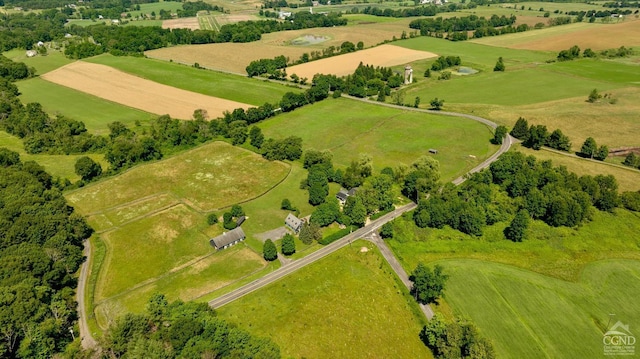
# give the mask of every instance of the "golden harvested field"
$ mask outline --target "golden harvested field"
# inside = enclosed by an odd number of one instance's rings
[[[403,19],[386,23],[368,24],[340,27],[318,28],[278,32],[263,35],[260,41],[249,43],[231,43],[177,46],[144,52],[148,57],[165,60],[172,60],[176,62],[190,64],[197,63],[206,68],[244,74],[246,66],[252,61],[265,58],[272,58],[282,55],[293,60],[299,59],[303,54],[321,50],[333,46],[338,47],[345,41],[357,42],[362,41],[366,47],[374,46],[386,40],[391,40],[394,36],[399,39],[403,31],[410,32],[408,25],[411,19]],[[291,46],[290,41],[306,35],[328,37],[327,41],[315,45],[305,46]]]
[[[243,21],[251,21],[260,20],[257,16],[249,14],[219,14],[221,15],[216,15],[216,19],[220,26],[227,24],[231,24]]]
[[[557,51],[569,48],[574,45],[578,45],[581,49],[590,48],[594,50],[600,50],[613,48],[640,46],[640,20],[628,19],[623,22],[612,24],[590,23],[580,23],[524,32],[520,33],[475,40],[473,42],[496,46],[500,46],[518,49],[541,50]]]
[[[409,63],[418,60],[435,57],[438,55],[429,52],[413,50],[391,45],[382,45],[377,47],[332,57],[298,65],[287,68],[288,75],[297,74],[299,77],[311,79],[316,73],[331,74],[339,76],[347,75],[351,73],[356,69],[360,62],[371,65],[389,67]]]
[[[251,43],[227,43],[196,45],[188,45],[163,48],[145,52],[145,55],[151,58],[188,64],[198,63],[202,67],[245,75],[247,66],[252,61],[264,58],[273,58],[277,56],[283,55],[292,59],[296,59],[309,50],[301,47],[290,47],[266,45],[259,42]]]
[[[104,65],[77,61],[43,75],[43,79],[114,102],[160,115],[167,114],[174,118],[185,119],[190,119],[195,109],[205,109],[212,118],[222,116],[223,112],[242,107],[246,109],[249,105],[237,102],[196,93],[161,84],[134,76]]]
[[[201,29],[200,28],[199,22],[197,17],[190,17],[188,18],[182,18],[166,20],[162,21],[162,28],[169,29],[182,29],[180,28],[195,30]]]

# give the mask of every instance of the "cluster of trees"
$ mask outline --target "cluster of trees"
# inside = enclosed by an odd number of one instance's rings
[[[443,57],[445,56],[440,56],[431,66],[431,70],[434,71],[440,71],[451,67],[458,66],[461,64],[461,58],[458,56],[451,56]]]
[[[231,230],[237,227],[237,220],[241,217],[245,216],[245,213],[241,206],[235,203],[228,212],[223,212],[223,227],[228,230]]]
[[[543,146],[548,146],[548,147],[563,151],[570,151],[571,143],[568,136],[564,135],[560,129],[556,129],[550,135],[545,125],[533,125],[529,126],[528,121],[520,116],[510,133],[514,137],[523,141],[523,146],[538,150]]]
[[[636,155],[636,153],[632,152],[630,152],[625,158],[625,159],[622,163],[624,164],[623,165],[635,168],[640,169],[640,156]]]
[[[31,68],[27,66],[21,62],[15,62],[4,56],[0,54],[0,77],[10,81],[14,81],[31,77],[35,75],[35,68]]]
[[[178,9],[176,12],[179,18],[188,17],[192,17],[196,16],[199,11],[213,11],[224,12],[224,8],[220,6],[210,4],[200,0],[196,1],[190,1],[182,3],[182,9]]]
[[[150,358],[150,357],[171,359],[176,358],[264,358],[275,359],[281,357],[279,347],[269,339],[254,336],[229,324],[217,317],[215,311],[205,303],[175,301],[170,304],[163,294],[155,294],[149,300],[143,314],[127,314],[120,318],[104,335],[103,355],[107,357]]]
[[[420,262],[412,272],[409,278],[413,283],[411,290],[411,294],[415,297],[418,302],[423,304],[436,303],[438,298],[442,296],[448,275],[444,274],[444,268],[438,264],[434,266],[433,270]]]
[[[292,255],[296,252],[295,241],[295,237],[288,233],[284,235],[281,241],[281,253],[286,256]],[[267,239],[263,244],[263,258],[268,261],[273,261],[277,259],[278,252],[277,248],[275,244],[271,239]]]
[[[77,281],[75,274],[84,259],[82,252],[82,241],[91,236],[92,230],[83,219],[66,203],[59,186],[43,168],[33,161],[22,162],[18,154],[4,148],[0,148],[0,229],[0,315],[0,355],[4,358],[20,358],[53,357],[55,353],[61,352],[72,339],[71,329],[77,319],[75,296]]]
[[[16,48],[32,49],[38,41],[47,42],[57,38],[63,38],[66,31],[64,26],[68,19],[68,15],[56,9],[42,11],[38,13],[33,12],[25,13],[24,12],[3,14],[0,18],[0,45],[0,51],[7,51]]]
[[[474,37],[478,37],[489,36],[528,30],[528,26],[524,27],[523,26],[513,27],[516,19],[513,15],[509,17],[493,15],[488,19],[484,17],[479,17],[475,15],[471,15],[466,17],[456,17],[443,19],[442,17],[413,20],[409,25],[410,28],[420,30],[420,35],[425,36],[429,36],[442,38],[447,33],[447,38],[454,41],[466,40],[468,31],[474,31]]]
[[[611,58],[626,57],[634,54],[634,52],[631,48],[627,48],[623,46],[619,48],[615,49],[609,49],[603,50],[598,53],[589,48],[585,49],[583,53],[582,52],[582,57],[589,58],[595,58],[600,57]],[[569,49],[560,51],[557,57],[557,61],[568,61],[580,58],[580,49],[576,44]]]
[[[437,193],[432,193],[430,198],[419,202],[418,207],[414,213],[414,220],[417,226],[424,227],[441,228],[446,225],[472,235],[481,235],[484,226],[507,220],[523,208],[531,219],[539,219],[551,226],[575,226],[590,218],[594,207],[603,211],[611,211],[620,204],[617,182],[613,176],[598,175],[594,177],[586,175],[579,177],[562,167],[553,167],[550,161],[537,162],[533,156],[528,157],[518,152],[507,152],[497,161],[491,164],[489,169],[473,175],[462,186],[456,187],[448,184]],[[518,221],[512,224],[515,233],[519,226],[526,228],[526,222]]]
[[[640,1],[635,1],[621,0],[623,1],[609,2],[602,4],[603,7],[612,8],[640,8]]]
[[[313,84],[324,87],[329,91],[343,92],[356,97],[364,98],[364,97],[377,95],[379,101],[383,101],[387,96],[391,94],[391,89],[398,88],[403,84],[404,78],[399,74],[395,73],[391,68],[381,67],[375,67],[372,65],[365,65],[361,62],[356,69],[353,74],[341,77],[333,75],[328,75],[316,74],[313,79]]]
[[[286,73],[279,70],[287,67],[287,58],[282,55],[276,57],[272,59],[262,59],[251,61],[251,63],[246,67],[246,71],[249,77],[258,76],[264,74],[268,74],[270,78],[277,79],[281,79],[286,78]]]
[[[608,147],[605,145],[598,147],[596,141],[592,137],[588,137],[585,141],[581,147],[580,151],[576,153],[579,157],[590,158],[598,160],[603,161],[608,157],[609,151]]]
[[[431,349],[436,359],[451,359],[455,358],[472,359],[492,359],[496,358],[495,350],[491,342],[481,335],[478,330],[472,323],[465,321],[457,320],[449,322],[445,321],[440,315],[436,314],[421,331],[420,337],[424,344]]]

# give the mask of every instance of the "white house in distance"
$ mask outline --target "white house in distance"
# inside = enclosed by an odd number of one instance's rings
[[[221,250],[232,246],[242,241],[247,237],[241,227],[238,227],[232,230],[214,238],[210,239],[210,244],[216,248],[217,250]]]
[[[298,218],[294,215],[290,213],[289,213],[285,220],[285,225],[291,229],[296,233],[297,233],[301,230],[303,222],[302,220]]]

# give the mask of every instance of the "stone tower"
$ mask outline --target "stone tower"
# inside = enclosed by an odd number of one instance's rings
[[[410,65],[406,65],[405,67],[404,78],[404,84],[411,84],[413,81],[413,70],[411,66]]]

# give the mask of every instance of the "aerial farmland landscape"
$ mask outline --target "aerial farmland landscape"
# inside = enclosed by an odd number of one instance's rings
[[[413,1],[321,0],[0,0],[0,358],[639,358],[640,298],[640,4],[636,1],[571,1],[417,0]]]

